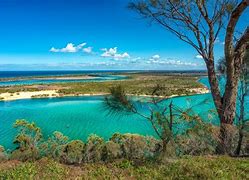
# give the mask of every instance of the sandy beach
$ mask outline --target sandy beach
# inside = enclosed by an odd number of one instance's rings
[[[26,92],[7,93],[1,93],[0,96],[0,100],[7,101],[22,99],[26,99],[42,97],[58,97],[59,95],[56,90],[44,90],[42,91]]]
[[[190,88],[192,89],[188,89],[190,93],[195,94],[203,94],[210,93],[210,91],[206,88]],[[155,97],[162,98],[171,98],[179,96],[185,96],[188,94],[179,94],[181,95],[177,94],[174,94],[170,96],[157,96]],[[148,95],[141,95],[127,94],[131,96],[147,97],[154,97],[156,96]]]
[[[57,97],[76,96],[97,96],[106,95],[109,93],[96,93],[80,94],[74,95],[76,94],[69,94],[63,95],[65,94],[59,94],[57,90],[43,90],[41,91],[31,91],[33,92],[27,91],[23,92],[9,93],[1,93],[0,96],[0,101],[9,101],[22,99],[39,98],[48,98]],[[194,94],[202,94],[209,93],[209,90],[206,88],[193,88],[188,91]],[[169,98],[179,96],[183,96],[187,94],[183,94],[181,95],[173,95],[165,97],[166,96],[158,96],[156,97],[165,98]],[[129,94],[128,95],[132,96],[149,97],[153,97],[150,95],[139,95]]]

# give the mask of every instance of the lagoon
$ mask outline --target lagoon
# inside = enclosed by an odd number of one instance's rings
[[[13,127],[13,123],[18,119],[25,119],[31,122],[35,122],[41,129],[46,138],[55,131],[59,131],[72,139],[80,139],[85,141],[90,134],[96,134],[106,139],[107,140],[114,132],[127,133],[135,133],[143,135],[148,135],[156,137],[156,135],[153,130],[150,123],[146,120],[135,115],[115,116],[110,116],[104,106],[103,101],[103,96],[92,96],[88,97],[70,97],[56,98],[34,99],[30,99],[11,101],[4,101],[0,102],[0,144],[4,146],[7,149],[14,149],[12,142],[17,132]],[[217,117],[214,115],[209,113],[209,110],[215,109],[213,104],[211,94],[203,94],[201,95],[197,95],[176,97],[162,101],[166,104],[172,100],[174,104],[182,108],[193,107],[194,112],[200,115],[205,120],[214,124],[218,125]],[[245,108],[249,114],[249,104],[247,104]],[[249,102],[249,97],[247,97],[246,102]],[[203,103],[205,100],[209,100],[207,102]]]
[[[95,96],[91,97],[73,97],[38,99],[32,99],[0,102],[0,144],[8,148],[13,148],[12,142],[17,130],[12,127],[16,119],[24,119],[35,122],[41,128],[43,133],[46,137],[55,131],[59,131],[73,139],[80,139],[85,141],[89,135],[94,133],[107,139],[115,132],[126,133],[139,133],[137,134],[156,136],[150,124],[144,119],[135,115],[115,116],[110,116],[104,106],[103,101],[103,96]],[[210,98],[208,93],[204,95],[198,95],[186,97],[181,97],[173,98],[173,102],[183,107],[188,106],[190,102],[195,103],[201,102],[201,99]],[[205,115],[202,109],[206,109],[211,106],[208,104],[204,104],[200,107],[196,105],[195,110]]]

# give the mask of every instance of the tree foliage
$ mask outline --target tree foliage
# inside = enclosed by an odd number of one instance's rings
[[[249,0],[242,0],[239,2],[235,0],[215,0],[211,1],[197,0],[139,0],[130,3],[129,8],[139,13],[143,17],[157,23],[172,33],[181,40],[193,47],[202,57],[206,64],[211,91],[214,102],[220,121],[220,143],[217,147],[217,152],[222,154],[227,153],[226,150],[229,149],[230,144],[225,143],[231,141],[227,139],[229,131],[226,127],[233,124],[235,115],[238,83],[241,68],[242,60],[245,54],[245,49],[249,41],[249,27],[247,27],[242,35],[234,41],[234,37],[236,33],[236,26],[241,16],[249,5]],[[224,94],[220,89],[218,78],[215,69],[214,52],[215,42],[218,40],[220,33],[225,28],[225,44],[224,46],[226,66],[226,80]]]
[[[12,152],[12,158],[17,158],[21,160],[34,160],[39,158],[40,156],[38,147],[42,137],[41,129],[39,127],[38,128],[34,122],[32,123],[27,122],[29,121],[23,120],[17,120],[14,124],[13,126],[18,129],[19,134],[15,137],[14,142],[14,144],[17,144],[17,148],[16,150]]]
[[[193,110],[193,105],[189,107],[181,108],[176,105],[171,101],[167,100],[164,98],[157,96],[158,91],[162,91],[162,87],[160,85],[156,85],[151,94],[152,97],[148,98],[145,100],[134,100],[134,97],[128,96],[124,88],[120,86],[111,88],[110,91],[111,95],[105,96],[105,105],[110,112],[110,114],[118,114],[119,116],[123,114],[123,112],[128,113],[135,114],[147,120],[151,125],[155,132],[162,142],[162,147],[161,151],[164,157],[174,156],[176,153],[175,141],[174,143],[176,137],[179,132],[176,131],[180,128],[180,133],[183,133],[186,129],[195,127],[197,122],[202,120]],[[204,101],[200,103],[205,103]],[[121,140],[123,138],[118,138]]]

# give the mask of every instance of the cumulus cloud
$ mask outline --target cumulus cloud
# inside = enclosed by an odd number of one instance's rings
[[[118,53],[117,48],[118,47],[113,47],[115,48],[109,48],[111,49],[104,48],[100,50],[105,51],[100,55],[103,57],[111,58],[117,60],[125,59],[130,58],[130,55],[126,52],[122,53]]]
[[[198,54],[198,55],[195,56],[196,59],[203,59],[203,57],[202,56]]]
[[[73,43],[68,43],[66,46],[66,47],[60,49],[53,47],[50,49],[50,52],[58,52],[69,53],[73,53],[77,52],[83,48],[86,44],[87,43],[82,43],[78,45],[74,45]]]
[[[156,63],[160,61],[160,55],[156,54],[157,55],[153,55],[149,60],[151,62]]]
[[[152,58],[155,59],[160,59],[160,55],[156,54],[157,55],[153,55]]]
[[[90,54],[92,53],[92,51],[93,47],[85,47],[87,48],[83,48],[83,52]]]

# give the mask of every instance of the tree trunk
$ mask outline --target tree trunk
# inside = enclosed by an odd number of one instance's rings
[[[219,142],[216,151],[219,154],[225,154],[229,153],[227,152],[230,140],[228,139],[229,135],[228,136],[229,131],[227,127],[229,123],[226,122],[233,122],[234,115],[235,111],[236,97],[236,95],[234,100],[234,97],[235,89],[232,90],[228,96],[228,94],[222,98],[219,86],[219,82],[215,71],[214,62],[213,58],[210,58],[207,62],[208,78],[211,89],[211,92],[214,102],[218,115],[220,122],[220,129]],[[227,84],[226,89],[228,89],[232,85],[228,85]],[[232,106],[227,107],[230,103]],[[227,102],[226,106],[223,102]],[[225,100],[225,101],[222,100],[226,99]],[[224,110],[227,109],[226,111]]]
[[[246,69],[247,67],[242,67],[241,89],[240,100],[240,114],[238,122],[239,126],[239,138],[238,142],[237,147],[234,154],[238,156],[240,155],[241,148],[244,134],[243,135],[244,123],[244,119],[245,103],[245,98],[247,90],[247,86],[245,76],[247,76],[247,69]],[[244,65],[246,66],[246,64]]]
[[[174,141],[171,137],[169,140],[163,140],[162,143],[162,150],[161,159],[163,160],[167,160],[168,158],[172,158],[176,157],[176,151]]]
[[[228,154],[230,155],[232,151],[232,140],[233,134],[231,133],[232,125],[227,123],[221,123],[220,125],[220,129],[219,140],[218,144],[216,148],[216,153],[219,154]]]
[[[227,72],[225,91],[222,100],[222,109],[219,113],[220,121],[220,142],[218,146],[217,147],[217,153],[220,154],[229,154],[232,152],[228,152],[231,150],[231,139],[232,137],[230,133],[229,126],[233,125],[234,120],[236,111],[236,105],[238,88],[239,74],[241,73],[237,72],[235,75],[234,70]]]
[[[235,151],[235,155],[239,156],[240,154],[242,144],[243,138],[243,124],[239,131],[239,138],[237,146]]]
[[[231,147],[230,140],[230,130],[228,129],[229,125],[232,125],[235,117],[236,105],[237,94],[238,86],[238,80],[239,80],[241,64],[243,56],[242,57],[243,48],[248,40],[248,36],[247,31],[241,38],[238,42],[236,46],[233,45],[233,41],[235,28],[238,21],[240,17],[249,4],[249,0],[242,0],[232,13],[226,30],[225,45],[224,47],[226,63],[227,67],[225,91],[222,100],[221,105],[222,103],[222,109],[218,111],[219,116],[220,120],[220,141],[217,147],[217,153],[223,154],[227,154]]]
[[[233,124],[234,118],[235,118],[236,102],[237,98],[238,84],[238,77],[234,77],[234,76],[228,79],[227,80],[224,96],[223,95],[222,111],[223,115],[222,113],[221,123],[232,124]]]
[[[220,93],[219,84],[216,74],[213,60],[210,60],[210,58],[206,64],[208,72],[208,78],[210,86],[211,92],[214,102],[219,118],[221,119],[222,115],[222,99]]]

